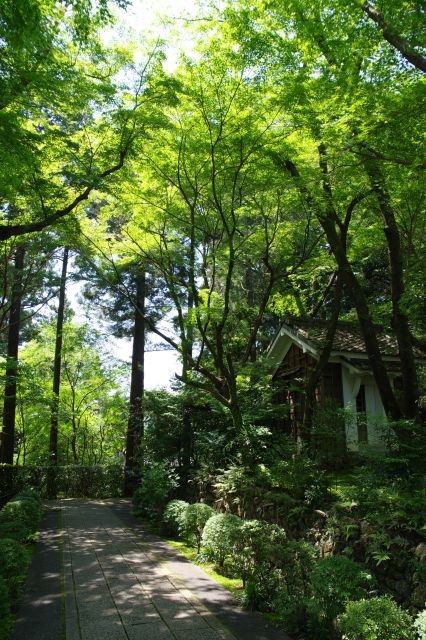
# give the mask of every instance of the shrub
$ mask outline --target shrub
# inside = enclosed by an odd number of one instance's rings
[[[412,629],[411,617],[387,596],[382,596],[356,602],[348,602],[345,612],[338,619],[338,628],[344,640],[414,640],[415,635]]]
[[[212,517],[206,523],[202,536],[202,544],[207,553],[211,556],[220,567],[223,567],[225,559],[231,553],[240,530],[242,520],[234,515],[226,513],[227,514],[219,514]]]
[[[336,617],[343,612],[348,601],[359,600],[366,597],[368,589],[372,587],[372,577],[364,567],[351,559],[341,556],[322,558],[316,564],[312,572],[312,593],[313,599],[309,602],[308,611],[310,628],[314,638],[329,638],[333,636]]]
[[[8,520],[12,520],[23,523],[31,532],[35,531],[40,521],[41,515],[41,509],[40,507],[33,498],[23,497],[16,496],[5,505],[2,510],[0,516],[1,521]]]
[[[28,556],[24,547],[15,540],[6,538],[0,540],[0,575],[5,581],[8,588],[10,599],[13,600],[18,596],[28,568]]]
[[[21,522],[10,519],[2,518],[1,513],[0,514],[0,539],[11,539],[21,543],[27,542],[31,537],[32,533],[30,529]]]
[[[21,490],[20,490],[16,497],[21,498],[25,498],[33,500],[41,509],[41,504],[42,504],[40,496],[37,492],[36,490],[31,487],[27,487]]]
[[[268,558],[268,549],[270,545],[266,544],[260,556],[261,560],[255,567],[247,582],[244,600],[247,607],[274,612],[285,625],[286,630],[293,634],[304,629],[306,618],[306,602],[311,593],[310,575],[315,564],[316,551],[312,545],[303,541],[287,541],[283,538],[276,550]]]
[[[40,504],[35,497],[19,494],[6,503],[0,513],[0,538],[8,538],[20,542],[24,542],[28,541],[37,528],[41,517],[41,508]]]
[[[9,593],[5,579],[0,575],[0,633],[2,630],[2,622],[7,618],[10,613],[10,602]]]
[[[267,562],[271,565],[277,564],[277,554],[279,558],[282,548],[282,546],[286,540],[286,535],[284,530],[276,525],[257,520],[250,520],[242,522],[233,550],[233,558],[245,585],[247,580],[253,573],[254,569],[262,563]]]
[[[174,489],[178,486],[178,480],[176,472],[170,468],[166,462],[154,462],[147,466],[143,467],[141,474],[141,485],[136,491],[133,496],[133,504],[136,512],[144,514],[154,519],[158,519],[163,512],[166,503]]]
[[[420,640],[426,640],[426,609],[425,609],[419,613],[416,618],[414,624],[414,626],[416,630]]]
[[[163,513],[163,522],[168,526],[169,532],[175,535],[179,535],[182,523],[183,514],[189,505],[186,501],[176,499],[171,501],[167,504]]]
[[[197,546],[197,552],[200,553],[200,546],[204,528],[206,524],[215,514],[214,510],[208,505],[204,503],[195,503],[187,506],[187,507],[182,513],[180,523],[180,533],[185,538],[195,538]]]

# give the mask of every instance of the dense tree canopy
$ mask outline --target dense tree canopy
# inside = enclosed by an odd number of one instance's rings
[[[356,2],[295,0],[287,3],[238,0],[216,8],[200,4],[198,20],[188,23],[192,50],[182,54],[172,74],[164,72],[162,43],[117,42],[102,31],[127,1],[58,3],[27,0],[15,10],[14,3],[4,2],[0,14],[1,64],[0,143],[2,147],[0,178],[3,289],[0,310],[6,368],[5,383],[25,390],[28,345],[44,343],[45,324],[54,322],[55,307],[40,312],[40,304],[58,299],[59,262],[53,271],[45,260],[71,249],[74,280],[83,281],[92,323],[108,319],[111,332],[134,339],[130,411],[127,449],[133,448],[126,465],[136,467],[143,450],[143,345],[148,331],[181,354],[182,372],[178,377],[186,398],[182,405],[183,455],[189,466],[194,453],[194,392],[221,406],[230,452],[248,442],[251,426],[271,427],[270,382],[266,350],[283,317],[293,315],[328,319],[330,341],[337,318],[358,319],[385,410],[403,447],[407,429],[397,430],[401,418],[421,425],[424,409],[420,355],[425,339],[424,155],[420,142],[424,124],[424,51],[421,46],[422,8],[415,2]],[[86,364],[77,374],[65,357],[69,347],[64,340],[61,374],[53,386],[59,414],[78,431],[77,382],[86,373]],[[395,333],[398,344],[402,387],[395,389],[377,339],[377,324]],[[306,387],[313,400],[321,369],[321,360]],[[310,438],[312,401],[307,401],[304,421],[307,446]],[[19,323],[12,349],[7,352],[7,336]],[[21,275],[17,269],[17,255],[26,250]],[[64,385],[69,385],[72,400],[65,399]],[[64,330],[58,321],[56,343]],[[73,460],[81,456],[74,441]],[[17,344],[23,345],[22,367]],[[53,404],[46,399],[43,411]]]
[[[164,523],[215,560],[222,571],[240,573],[246,606],[267,611],[292,637],[313,640],[358,638],[378,620],[387,624],[382,640],[407,640],[412,619],[387,597],[390,593],[411,615],[425,605],[424,480],[426,397],[426,231],[424,171],[425,87],[424,7],[416,0],[230,0],[217,3],[199,1],[189,20],[182,16],[156,40],[128,28],[131,0],[1,0],[0,7],[0,377],[2,387],[0,449],[0,507],[17,483],[37,485],[47,497],[134,495],[134,508],[157,521],[169,498]],[[150,348],[174,350],[180,367],[169,389],[150,390],[146,353]],[[324,329],[314,355],[301,337],[285,364],[273,361],[274,348],[294,320]],[[344,349],[331,361],[334,340],[344,319],[352,340],[365,345],[357,362]],[[132,348],[128,361],[118,358],[115,340]],[[367,440],[371,423],[366,398],[368,380],[375,439]],[[15,535],[2,510],[0,534]]]

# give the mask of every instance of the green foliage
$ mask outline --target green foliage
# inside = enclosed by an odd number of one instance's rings
[[[262,549],[259,562],[255,564],[247,582],[243,602],[250,608],[274,613],[288,632],[295,633],[304,629],[306,622],[306,606],[307,600],[311,595],[311,574],[315,563],[316,551],[312,545],[304,541],[287,540],[282,532],[275,530],[272,541],[266,535],[266,544],[262,545],[261,538],[259,542]],[[274,525],[269,525],[271,533]]]
[[[8,587],[6,582],[4,578],[0,574],[0,637],[6,633],[9,620],[8,619],[10,612],[10,600]]]
[[[198,554],[200,551],[200,546],[204,528],[209,519],[215,515],[214,509],[205,503],[195,503],[193,504],[189,504],[186,509],[182,513],[180,523],[180,532],[183,538],[189,540],[187,539],[195,538]]]
[[[6,538],[14,540],[18,542],[23,543],[28,542],[32,537],[32,531],[26,526],[22,522],[11,519],[3,518],[0,511],[0,539]]]
[[[244,586],[247,580],[251,578],[255,569],[260,565],[267,562],[272,566],[276,565],[282,551],[282,547],[286,541],[286,536],[285,531],[276,525],[257,520],[243,520],[239,530],[238,535],[233,548],[233,560],[239,572],[242,577]]]
[[[234,515],[227,513],[212,516],[206,523],[202,536],[202,540],[203,550],[212,557],[219,567],[223,567],[226,558],[232,554],[232,550],[239,535],[240,529],[242,523],[241,519]]]
[[[414,626],[418,635],[420,640],[426,640],[426,609],[425,609],[419,613],[416,617],[414,622]]]
[[[312,599],[309,603],[308,609],[310,620],[310,631],[319,638],[325,637],[333,632],[333,626],[337,616],[343,612],[347,602],[360,599],[367,596],[368,591],[372,588],[373,580],[371,575],[366,568],[350,559],[342,556],[334,556],[321,559],[316,564],[311,575],[312,589]]]
[[[4,506],[0,513],[0,524],[9,521],[19,522],[27,528],[31,532],[35,531],[39,523],[41,516],[41,508],[34,499],[16,496]]]
[[[386,596],[382,596],[356,602],[348,602],[345,611],[338,619],[338,628],[344,640],[415,640],[415,634],[413,630],[410,616],[404,611],[392,600]]]
[[[181,530],[182,523],[184,515],[186,510],[189,505],[186,501],[176,499],[168,502],[164,510],[163,515],[163,521],[167,526],[170,533],[177,536]]]
[[[305,528],[314,509],[323,508],[330,502],[328,479],[318,468],[315,462],[305,455],[291,455],[286,458],[273,459],[270,465],[257,464],[250,467],[232,465],[217,476],[214,486],[216,496],[229,511],[235,511],[245,518],[259,517],[265,520],[276,520],[291,535],[300,535]]]
[[[82,497],[95,498],[120,496],[122,493],[124,473],[122,465],[118,464],[106,464],[104,465],[58,465],[54,467],[47,465],[35,465],[15,466],[13,470],[13,485],[23,497],[33,498],[41,505],[40,496],[47,496],[47,483],[49,474],[54,474],[58,494],[63,497]]]
[[[172,493],[178,487],[178,479],[176,471],[170,468],[166,462],[152,462],[142,467],[140,485],[134,494],[132,500],[135,511],[138,513],[144,514],[154,519],[160,519],[163,512],[164,508]]]
[[[42,505],[40,494],[32,487],[24,487],[24,488],[20,490],[18,495],[19,497],[31,499],[36,502],[36,503],[41,509],[41,503]]]
[[[29,562],[28,555],[24,547],[16,541],[12,539],[0,538],[0,574],[6,582],[8,588],[11,601],[15,600],[18,596],[21,590],[27,571]]]

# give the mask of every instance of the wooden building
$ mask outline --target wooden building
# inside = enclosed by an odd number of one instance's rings
[[[358,323],[350,322],[339,322],[337,327],[329,360],[324,370],[316,390],[317,406],[328,411],[329,420],[334,420],[336,434],[342,441],[342,446],[352,449],[357,449],[362,445],[369,445],[379,449],[384,447],[383,434],[386,421],[382,401],[370,367],[363,340]],[[283,427],[298,439],[304,411],[304,388],[310,372],[319,358],[326,335],[327,321],[292,317],[284,322],[268,350],[268,358],[273,362],[274,384],[277,390],[276,400],[288,406],[287,419]],[[400,377],[397,342],[394,337],[379,330],[378,337],[381,351],[394,385],[398,386]],[[340,412],[336,409],[346,409]]]

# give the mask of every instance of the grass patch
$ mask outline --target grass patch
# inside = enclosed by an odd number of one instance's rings
[[[132,515],[149,531],[164,538],[167,543],[182,554],[186,558],[204,570],[207,574],[218,582],[229,591],[239,600],[242,593],[242,580],[231,575],[224,575],[218,572],[218,567],[213,563],[200,560],[198,558],[197,548],[189,545],[184,542],[166,538],[161,530],[161,525],[149,519],[138,513],[132,512]],[[230,572],[230,568],[225,565],[225,570]]]
[[[362,472],[362,469],[357,468],[346,471],[339,471],[329,472],[326,474],[330,484],[330,491],[337,500],[345,500],[347,496],[348,491],[356,486],[359,477]]]
[[[189,560],[202,568],[208,575],[214,579],[229,591],[238,599],[242,593],[242,580],[239,578],[223,574],[218,572],[218,567],[213,563],[203,560],[199,560],[196,547],[189,546],[183,542],[170,539],[166,539],[167,543],[181,553]],[[225,565],[225,572],[227,568]]]

